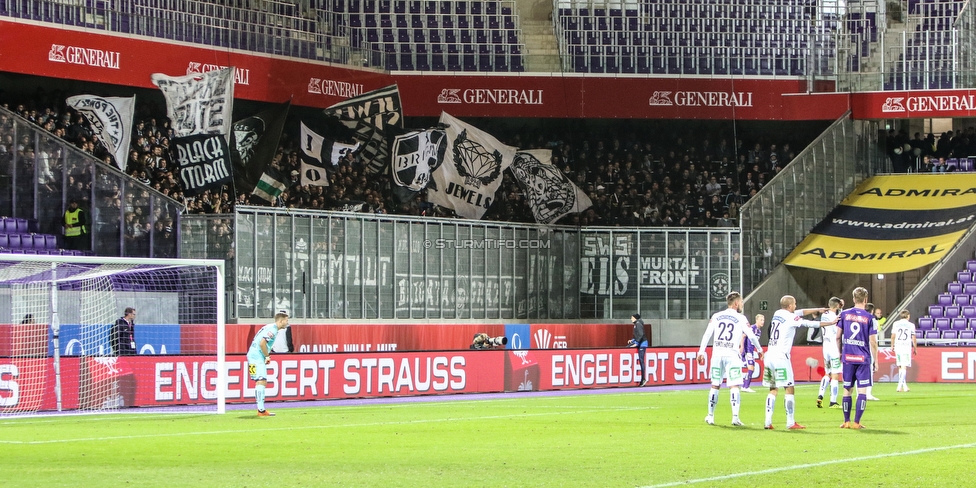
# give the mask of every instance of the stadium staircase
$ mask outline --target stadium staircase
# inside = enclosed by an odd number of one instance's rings
[[[892,311],[908,310],[917,326],[916,334],[919,344],[962,345],[971,346],[976,344],[976,275],[976,225],[974,225],[944,259],[934,265],[915,288]]]

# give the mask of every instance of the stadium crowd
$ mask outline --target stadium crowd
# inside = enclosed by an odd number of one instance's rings
[[[605,137],[583,130],[560,129],[527,137],[524,130],[502,127],[489,130],[504,143],[523,149],[550,148],[553,152],[552,162],[590,197],[594,205],[583,213],[565,216],[558,224],[593,226],[675,226],[686,227],[731,226],[737,222],[739,208],[796,156],[788,142],[763,140],[747,143],[710,134],[669,132],[657,134],[611,133]],[[326,187],[300,185],[297,130],[283,134],[270,170],[289,186],[271,205],[293,208],[342,210],[409,215],[451,216],[451,212],[428,203],[423,192],[405,202],[396,201],[389,176],[365,175],[358,155],[351,155],[339,164]],[[163,110],[147,102],[138,106],[125,172],[137,180],[185,204],[188,213],[229,213],[235,204],[268,204],[245,193],[235,195],[232,187],[191,198],[183,196],[168,150],[172,130]],[[113,159],[83,116],[65,107],[62,95],[35,97],[28,103],[3,103],[4,107],[110,165]],[[507,171],[497,198],[485,216],[487,220],[533,222],[523,189]],[[9,116],[0,119],[0,159],[20,150],[20,159],[41,165],[56,164],[57,158],[35,157],[26,141],[13,141]],[[74,193],[85,199],[90,178],[80,177],[70,183]]]

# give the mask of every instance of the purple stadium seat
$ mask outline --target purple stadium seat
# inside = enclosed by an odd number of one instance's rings
[[[935,328],[934,322],[935,320],[934,318],[925,316],[927,317],[920,317],[917,321],[917,327],[916,325],[917,330],[930,330]]]
[[[929,330],[931,331],[926,331],[924,337],[926,339],[940,339],[941,335],[940,331],[936,330]]]
[[[951,328],[954,330],[962,330],[967,329],[968,324],[968,320],[965,318],[953,318],[951,321]]]
[[[976,283],[967,283],[963,285],[963,287],[962,292],[968,295],[976,295]]]
[[[961,271],[957,273],[957,281],[964,284],[971,283],[973,282],[972,273],[968,271]]]
[[[5,249],[10,247],[9,243],[9,239],[7,234],[0,234],[0,249]]]
[[[948,306],[953,304],[953,295],[946,293],[938,295],[938,306]]]
[[[976,272],[976,260],[971,260],[967,261],[967,270],[971,272]]]
[[[959,317],[961,310],[959,306],[948,306],[944,308],[944,312],[943,317],[952,318]]]
[[[951,328],[951,323],[949,318],[935,318],[935,329],[942,330],[946,330]]]
[[[976,339],[976,331],[968,329],[959,331],[960,345],[969,346],[976,344],[976,341],[973,340]]]
[[[963,293],[963,289],[964,289],[962,284],[958,282],[952,282],[948,284],[947,290],[948,288],[948,293],[953,294],[959,294]]]
[[[19,219],[15,219],[16,230],[14,231],[23,234],[29,233],[29,223],[27,219],[21,219],[17,218]]]
[[[970,319],[976,318],[976,306],[969,305],[971,306],[963,306],[961,309],[961,316],[965,318]]]
[[[976,303],[972,302],[972,296],[964,294],[960,294],[952,297],[955,305],[962,306],[966,306],[971,304],[976,305]]]
[[[954,340],[958,339],[958,331],[954,330],[945,330],[943,331],[942,332],[942,339]]]
[[[934,328],[934,319],[930,317],[922,317],[918,319],[918,330],[930,330]]]
[[[944,317],[944,307],[937,305],[931,305],[928,309],[928,315],[934,318],[939,318]]]
[[[924,337],[925,331],[917,329],[916,328],[915,335],[917,339],[923,339]]]
[[[969,329],[976,330],[976,319],[969,319]]]
[[[7,234],[8,242],[8,247],[14,249],[20,249],[23,247],[21,238],[21,234]]]

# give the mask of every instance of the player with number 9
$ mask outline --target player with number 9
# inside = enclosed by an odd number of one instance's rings
[[[877,369],[877,332],[873,315],[866,310],[868,291],[862,287],[858,287],[853,291],[854,307],[841,312],[839,325],[842,334],[843,346],[841,353],[844,389],[842,404],[844,415],[844,421],[840,428],[862,429],[861,419],[867,405],[867,387],[871,385],[873,372]],[[858,393],[856,407],[852,399],[852,390],[856,387]],[[851,422],[851,411],[856,408],[854,422]]]

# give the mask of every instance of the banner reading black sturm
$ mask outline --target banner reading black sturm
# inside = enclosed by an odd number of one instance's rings
[[[976,173],[959,173],[940,175],[897,175],[876,177],[866,180],[819,224],[813,230],[783,262],[787,265],[847,273],[890,273],[910,270],[939,261],[976,221]]]

